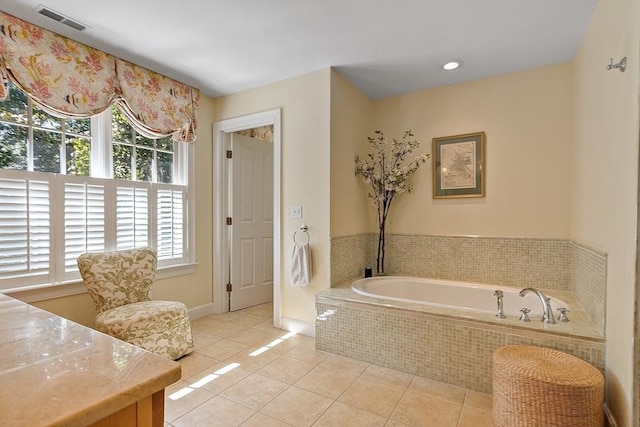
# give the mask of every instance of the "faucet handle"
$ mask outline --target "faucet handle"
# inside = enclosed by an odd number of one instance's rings
[[[528,314],[530,311],[531,310],[527,308],[523,308],[519,310],[523,313],[522,314],[519,319],[521,321],[526,322],[530,322],[530,320],[528,316]]]
[[[567,308],[561,307],[556,309],[559,311],[560,311],[560,316],[559,314],[558,320],[565,322],[568,322],[569,320],[566,314],[566,313],[570,311]]]

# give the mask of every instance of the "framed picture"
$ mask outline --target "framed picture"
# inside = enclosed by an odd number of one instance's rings
[[[433,169],[433,198],[460,198],[485,197],[485,162],[484,158],[485,144],[485,132],[478,132],[461,135],[434,138],[432,146]]]

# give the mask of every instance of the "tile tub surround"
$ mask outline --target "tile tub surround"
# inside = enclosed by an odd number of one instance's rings
[[[555,325],[545,325],[533,319],[528,328],[523,328],[516,319],[497,320],[492,315],[478,315],[475,319],[467,314],[462,317],[451,310],[411,304],[398,303],[361,296],[347,288],[341,287],[320,292],[316,296],[316,305],[318,316],[316,323],[316,348],[320,350],[482,392],[491,392],[492,354],[499,347],[510,344],[537,345],[553,348],[576,356],[603,370],[604,364],[604,341],[592,324],[583,314],[577,312],[570,323]]]
[[[571,250],[571,287],[579,303],[591,319],[601,333],[604,334],[605,326],[605,296],[607,272],[607,254],[577,243],[572,243]]]
[[[375,255],[372,263],[370,255],[372,251],[372,233],[365,233],[356,235],[333,238],[331,240],[331,284],[337,284],[346,282],[354,278],[363,277],[365,267],[371,267],[375,270]]]
[[[386,274],[393,275],[425,277],[487,284],[504,285],[518,288],[535,287],[544,290],[569,291],[575,294],[578,301],[587,312],[602,334],[604,330],[604,316],[607,255],[579,243],[567,240],[526,238],[387,234],[386,261]],[[331,238],[331,285],[335,286],[363,276],[364,266],[375,266],[377,233],[367,233]]]

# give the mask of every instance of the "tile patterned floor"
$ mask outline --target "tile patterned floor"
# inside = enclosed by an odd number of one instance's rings
[[[316,350],[313,339],[272,328],[272,304],[266,304],[239,311],[206,317],[192,322],[196,351],[179,360],[182,366],[182,379],[166,389],[165,427],[250,426],[270,427],[370,426],[480,427],[492,426],[491,395],[481,393]]]

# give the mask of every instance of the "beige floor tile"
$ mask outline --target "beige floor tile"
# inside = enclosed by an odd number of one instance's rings
[[[292,386],[291,386],[259,411],[278,420],[299,427],[311,426],[329,407],[333,402],[332,400],[314,393]]]
[[[191,321],[191,326],[192,330],[206,330],[207,328],[215,325],[224,324],[221,320],[216,319],[215,316],[208,316],[200,318]]]
[[[306,375],[296,382],[295,386],[327,397],[333,399],[337,399],[355,380],[359,375],[355,373],[324,366],[320,364]]]
[[[316,365],[312,362],[308,362],[285,356],[281,356],[271,362],[256,372],[262,375],[289,384],[293,384],[313,369]]]
[[[346,372],[354,373],[360,375],[369,365],[368,363],[345,357],[331,354],[320,364],[329,368],[336,369]]]
[[[292,333],[271,328],[272,331],[278,331],[278,334],[274,340],[271,344],[273,350],[281,354],[285,354],[303,344],[309,345],[309,339],[315,348],[315,342],[313,338],[308,337],[301,335],[292,334]]]
[[[238,366],[232,365],[228,363],[221,362],[193,376],[186,379],[191,387],[202,388],[207,390],[213,393],[218,394],[230,387],[251,374],[251,372],[244,370]]]
[[[414,376],[410,374],[395,370],[374,365],[369,365],[362,375],[363,378],[369,378],[381,383],[403,387],[408,387]]]
[[[249,408],[220,396],[216,396],[176,420],[172,424],[176,427],[186,427],[225,426],[238,426],[251,417],[255,412]]]
[[[235,334],[247,328],[243,327],[245,326],[236,325],[229,321],[225,322],[221,321],[213,324],[208,328],[208,333],[225,338]]]
[[[270,344],[280,336],[284,334],[275,328],[270,331],[249,327],[227,338],[240,343],[241,343],[247,346],[262,347]]]
[[[183,370],[182,380],[168,388],[165,395],[165,427],[205,427],[211,425],[252,427],[347,426],[377,426],[398,427],[416,426],[453,427],[492,427],[492,396],[417,376],[316,350],[314,338],[289,333],[273,327],[273,304],[269,303],[236,312],[214,315],[192,321],[195,352],[179,360]]]
[[[183,357],[178,360],[181,366],[182,370],[182,378],[185,379],[190,377],[218,363],[220,361],[204,355],[198,352],[194,352]]]
[[[253,326],[254,328],[264,330],[271,330],[275,329],[274,326],[273,319],[271,318],[267,318],[265,317],[261,322]],[[285,333],[288,331],[283,331],[281,332]]]
[[[189,387],[189,383],[185,381],[180,381],[166,389],[165,396],[165,421],[173,424],[174,421],[215,396],[216,395],[204,389],[194,389]]]
[[[406,424],[390,419],[389,419],[385,425],[385,427],[406,427],[410,425]]]
[[[408,390],[414,393],[430,396],[456,404],[461,404],[464,402],[466,389],[426,378],[416,376],[413,379]]]
[[[195,351],[198,351],[207,346],[213,343],[222,339],[222,337],[210,334],[206,332],[192,330],[192,333]]]
[[[263,407],[281,393],[288,388],[288,384],[268,378],[264,376],[254,373],[245,378],[221,393],[220,395],[257,411]]]
[[[248,348],[247,344],[243,344],[236,341],[224,338],[209,345],[203,348],[198,350],[199,353],[215,359],[218,361],[222,361]]]
[[[386,418],[340,402],[336,402],[312,425],[315,427],[368,427],[385,426]]]
[[[290,427],[290,425],[258,412],[255,414],[241,425],[243,427]]]
[[[245,350],[230,357],[223,361],[227,363],[239,363],[241,368],[253,372],[258,370],[277,358],[279,354],[269,349],[264,350],[262,347],[250,347]]]
[[[301,343],[293,349],[285,353],[285,355],[294,358],[318,364],[326,360],[329,355],[329,353],[315,349],[315,342],[310,342],[306,341]]]
[[[464,406],[461,413],[460,418],[458,422],[457,427],[494,427],[492,412],[493,411],[485,409],[483,410],[475,409],[468,407]]]
[[[273,310],[273,304],[271,303],[265,303],[267,304],[263,304],[247,308],[245,311],[248,313],[270,318],[273,318],[274,313]]]
[[[250,328],[264,321],[265,317],[254,314],[248,313],[247,314],[231,321],[234,325],[241,326],[246,328]]]
[[[244,310],[240,310],[236,311],[231,311],[221,314],[219,314],[215,315],[215,319],[227,322],[230,321],[235,320],[246,315],[248,313]]]
[[[380,383],[370,378],[364,378],[361,376],[354,381],[337,400],[347,404],[384,417],[388,418],[396,407],[398,403],[401,399],[407,387]]]
[[[461,410],[462,405],[452,403],[426,395],[414,393],[407,391],[389,419],[412,426],[456,427]]]
[[[464,407],[468,407],[474,409],[483,410],[487,410],[491,411],[493,406],[492,395],[487,393],[483,393],[472,390],[467,390],[464,402]]]

